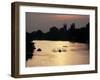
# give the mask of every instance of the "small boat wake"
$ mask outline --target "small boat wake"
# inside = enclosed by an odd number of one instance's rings
[[[64,49],[54,49],[51,51],[56,52],[66,52],[68,50]]]

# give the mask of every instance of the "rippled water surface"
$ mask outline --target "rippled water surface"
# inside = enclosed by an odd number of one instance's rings
[[[89,64],[89,52],[88,45],[86,44],[81,43],[77,43],[66,41],[51,41],[41,40],[43,41],[39,40],[34,40],[33,43],[34,41],[35,45],[36,48],[33,54],[34,54],[31,60],[30,58],[27,62],[26,60],[26,67],[42,66],[57,66],[68,65],[72,65],[85,64]],[[42,49],[40,50],[42,51],[37,51],[38,48]]]

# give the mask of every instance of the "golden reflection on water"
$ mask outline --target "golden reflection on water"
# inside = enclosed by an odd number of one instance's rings
[[[44,41],[34,40],[33,43],[34,41],[35,45],[36,48],[33,54],[34,54],[31,60],[30,58],[27,62],[26,60],[26,67],[42,66],[57,66],[68,65],[72,65],[85,64],[89,64],[89,50],[87,44],[79,43],[74,43],[67,41]],[[40,48],[43,50],[39,52],[38,53],[37,49]]]

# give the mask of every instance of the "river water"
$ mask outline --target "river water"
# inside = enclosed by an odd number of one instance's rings
[[[89,52],[88,45],[84,43],[71,42],[67,41],[55,41],[39,40],[34,40],[33,43],[34,41],[35,45],[36,48],[33,54],[34,54],[30,60],[29,58],[27,62],[26,60],[26,67],[30,67],[41,66],[56,66],[71,65],[76,65],[85,64],[89,64]],[[41,51],[37,51],[40,47]]]

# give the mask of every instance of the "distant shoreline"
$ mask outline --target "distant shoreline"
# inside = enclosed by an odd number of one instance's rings
[[[47,41],[66,41],[74,43],[84,43],[89,44],[89,42],[87,42],[77,41],[65,40],[50,40],[44,39]],[[42,40],[36,39],[31,42],[35,43],[33,42],[37,40],[40,41],[45,41],[41,39]]]

